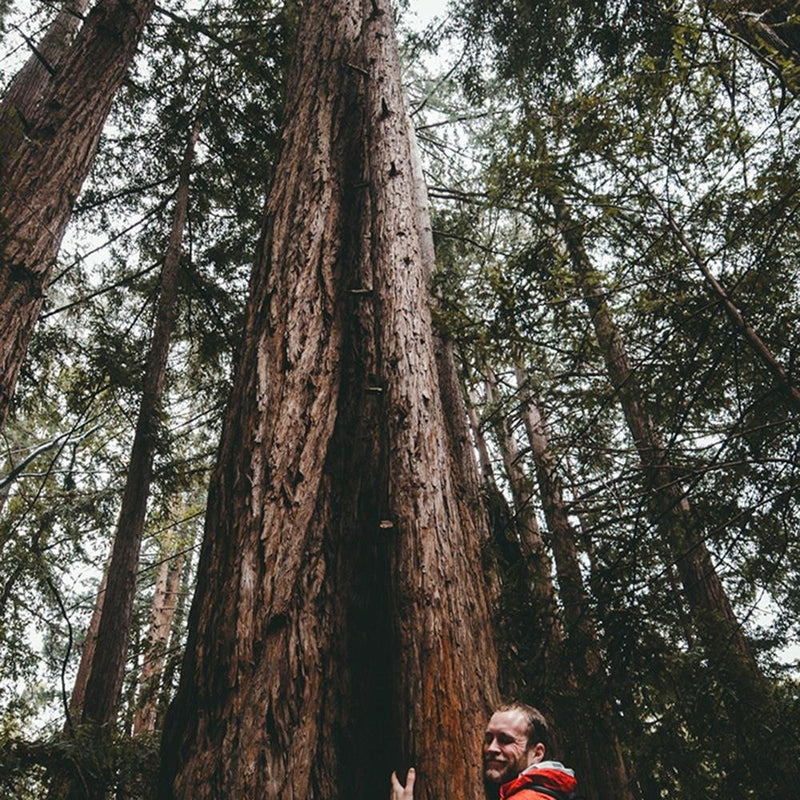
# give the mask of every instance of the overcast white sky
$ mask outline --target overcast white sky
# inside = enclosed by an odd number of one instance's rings
[[[421,27],[428,24],[436,16],[442,17],[444,15],[448,0],[411,0],[409,9],[418,19]]]

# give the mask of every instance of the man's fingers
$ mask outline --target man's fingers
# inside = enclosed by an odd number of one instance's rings
[[[416,775],[414,768],[410,768],[407,773],[405,787],[402,785],[397,777],[396,772],[392,772],[391,777],[391,787],[390,800],[413,800],[413,789]]]

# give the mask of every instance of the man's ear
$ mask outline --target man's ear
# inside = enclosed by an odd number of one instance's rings
[[[541,762],[544,758],[545,754],[545,745],[540,742],[529,748],[527,762],[528,760],[528,766]]]

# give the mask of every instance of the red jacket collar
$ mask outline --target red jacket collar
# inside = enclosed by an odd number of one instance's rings
[[[568,797],[574,793],[577,787],[577,779],[564,770],[555,768],[532,769],[500,787],[500,800],[505,800],[523,789],[535,789],[537,786],[561,792]]]

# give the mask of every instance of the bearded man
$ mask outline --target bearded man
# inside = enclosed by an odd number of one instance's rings
[[[536,708],[520,702],[513,702],[499,707],[493,714],[487,726],[483,746],[483,775],[487,800],[552,800],[568,800],[574,797],[577,784],[574,772],[556,761],[544,760],[549,741],[549,727],[544,717]],[[394,772],[391,778],[391,800],[413,800],[413,787],[416,776],[413,767],[408,773],[405,786],[400,783]]]

